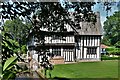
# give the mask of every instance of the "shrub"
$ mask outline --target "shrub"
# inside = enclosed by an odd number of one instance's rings
[[[101,58],[101,60],[118,60],[120,58],[118,57],[110,57],[106,55],[102,55]]]
[[[109,54],[110,55],[120,55],[120,48],[110,47],[111,48],[106,48],[106,50]]]

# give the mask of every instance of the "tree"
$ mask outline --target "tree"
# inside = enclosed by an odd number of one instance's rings
[[[25,45],[27,42],[26,37],[29,33],[30,30],[32,26],[31,24],[26,22],[27,23],[23,23],[22,20],[21,20],[18,18],[12,20],[8,20],[4,23],[3,27],[4,29],[3,33],[7,33],[6,32],[11,34],[15,40],[19,42],[21,46],[22,45]]]
[[[107,45],[112,45],[117,46],[118,45],[119,47],[120,43],[119,45],[120,37],[119,39],[120,35],[120,32],[119,34],[120,30],[120,17],[119,19],[120,15],[120,11],[116,12],[112,15],[113,16],[108,17],[106,21],[104,23],[104,27],[103,25],[105,33],[104,35],[103,42],[103,43]]]

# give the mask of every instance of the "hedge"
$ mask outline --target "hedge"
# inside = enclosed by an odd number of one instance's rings
[[[110,47],[108,48],[106,48],[106,50],[109,54],[109,55],[113,54],[111,55],[120,55],[120,48]]]
[[[120,57],[110,57],[106,55],[107,56],[102,55],[104,56],[101,56],[101,60],[116,60],[120,59]]]

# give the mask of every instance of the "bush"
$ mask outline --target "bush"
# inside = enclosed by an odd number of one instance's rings
[[[27,53],[27,46],[25,45],[24,44],[21,48],[22,53],[25,54]]]
[[[120,48],[110,47],[111,48],[106,48],[106,50],[109,54],[110,55],[120,55]]]

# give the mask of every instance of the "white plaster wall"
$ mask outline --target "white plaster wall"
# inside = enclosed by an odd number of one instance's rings
[[[87,48],[84,48],[84,58],[86,58],[86,54]]]
[[[63,56],[63,48],[61,48],[61,56]]]
[[[100,49],[101,48],[97,47],[97,59],[100,59]]]
[[[81,54],[80,50],[77,50],[77,59],[79,60],[81,58]]]

